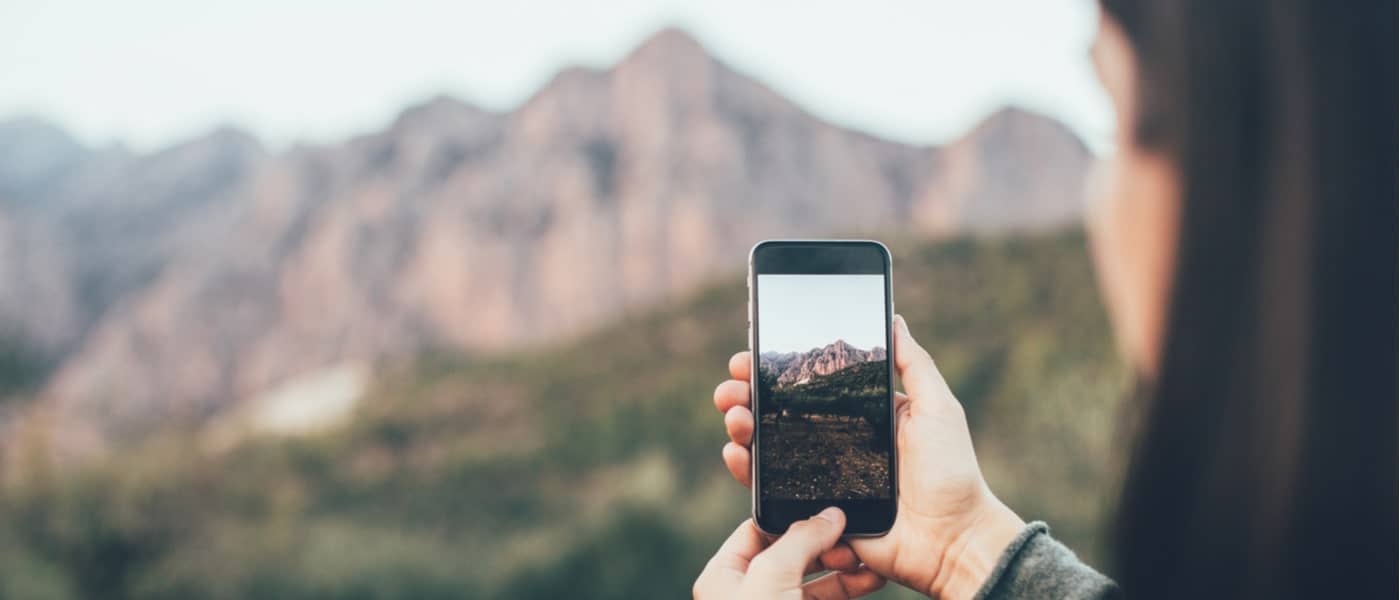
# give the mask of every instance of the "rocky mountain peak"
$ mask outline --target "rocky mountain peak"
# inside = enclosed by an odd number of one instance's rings
[[[781,386],[802,384],[817,376],[829,374],[865,362],[884,359],[886,354],[884,348],[877,346],[869,350],[862,350],[841,339],[837,339],[827,346],[816,348],[804,353],[795,353],[788,357],[770,359],[768,366],[778,372],[777,384]]]
[[[227,161],[232,162],[243,162],[263,157],[266,152],[260,141],[248,131],[229,125],[224,125],[215,128],[202,135],[190,139],[164,150],[159,151],[152,162],[159,163],[164,161],[190,163]]]
[[[677,27],[668,27],[653,34],[644,41],[622,61],[622,65],[643,62],[679,63],[711,60],[710,56],[700,42],[687,32]]]
[[[444,128],[453,129],[462,129],[476,127],[499,120],[500,116],[449,95],[438,95],[426,101],[404,109],[395,120],[391,128],[395,130],[428,130]]]
[[[6,197],[22,195],[68,173],[89,154],[89,150],[61,128],[46,120],[35,116],[24,116],[0,120],[0,206],[5,203]]]

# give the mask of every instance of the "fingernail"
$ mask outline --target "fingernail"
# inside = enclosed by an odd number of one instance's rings
[[[895,318],[896,327],[899,332],[907,335],[909,332],[904,318],[900,315],[895,315],[894,320]]]
[[[842,511],[836,507],[828,507],[816,515],[817,518],[821,518],[829,521],[836,524],[842,516]]]

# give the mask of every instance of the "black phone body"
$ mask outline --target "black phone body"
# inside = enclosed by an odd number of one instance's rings
[[[878,242],[859,240],[768,240],[752,247],[749,265],[749,345],[752,357],[751,404],[755,421],[751,457],[753,518],[762,531],[778,536],[795,521],[806,519],[829,506],[839,506],[847,515],[846,536],[878,536],[888,532],[894,523],[898,495],[891,323],[893,314],[891,257],[887,248]]]

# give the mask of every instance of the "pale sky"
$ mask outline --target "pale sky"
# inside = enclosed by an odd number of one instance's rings
[[[1098,10],[1092,0],[938,0],[821,2],[814,0],[626,0],[587,2],[571,0],[452,1],[258,0],[218,2],[179,0],[7,0],[0,4],[0,118],[31,113],[56,121],[90,144],[122,141],[145,151],[228,124],[248,129],[276,148],[298,140],[328,142],[384,127],[404,106],[444,93],[501,112],[517,106],[561,68],[573,64],[606,67],[662,26],[678,26],[691,32],[718,58],[761,80],[823,119],[900,141],[923,144],[947,141],[999,106],[1013,103],[1058,117],[1099,150],[1109,140],[1110,110],[1086,57]]]
[[[759,352],[806,351],[827,345],[839,339],[866,351],[875,346],[885,347],[885,290],[883,275],[758,275],[758,302]]]

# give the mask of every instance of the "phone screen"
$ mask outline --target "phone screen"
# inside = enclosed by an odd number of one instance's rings
[[[849,534],[878,534],[892,525],[895,495],[893,411],[890,356],[890,282],[888,252],[874,242],[768,242],[755,248],[752,280],[755,431],[755,516],[764,531],[781,532],[792,522],[835,504],[847,512]]]

